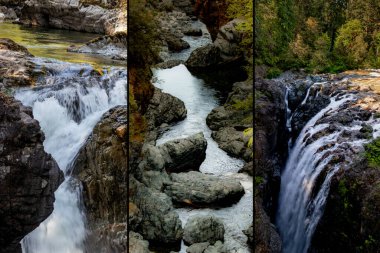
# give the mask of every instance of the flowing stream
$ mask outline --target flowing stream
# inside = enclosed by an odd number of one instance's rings
[[[32,53],[43,58],[37,58],[31,59],[39,69],[43,69],[46,74],[38,79],[35,87],[24,88],[16,90],[15,97],[25,105],[32,106],[34,118],[38,120],[45,135],[44,147],[46,152],[52,155],[65,175],[65,180],[55,193],[54,211],[48,218],[22,240],[23,253],[80,253],[85,252],[83,242],[87,234],[86,229],[86,221],[81,198],[81,191],[80,184],[70,176],[70,165],[73,159],[104,113],[114,106],[127,103],[127,71],[125,67],[115,66],[110,66],[111,61],[99,56],[75,54],[75,63],[60,60],[73,59],[72,54],[65,51],[63,47],[86,40],[93,35],[82,33],[67,33],[63,31],[44,29],[33,30],[14,25],[0,24],[0,35],[14,40],[26,46]],[[14,33],[5,32],[1,27],[8,26],[14,29]],[[101,73],[92,66],[94,64],[102,69]]]
[[[281,176],[281,184],[277,219],[277,223],[283,242],[283,253],[304,253],[308,252],[313,234],[323,213],[332,177],[340,170],[348,168],[352,162],[351,154],[360,153],[363,148],[363,144],[369,141],[365,138],[353,137],[347,133],[359,132],[364,122],[362,119],[356,119],[348,124],[336,124],[337,115],[356,106],[361,106],[356,104],[359,99],[357,93],[344,90],[331,97],[330,104],[308,121],[293,144],[284,170]],[[373,137],[379,136],[380,121],[372,116],[366,123],[375,129]],[[301,105],[305,104],[310,97],[310,90],[314,87],[310,87]],[[321,91],[327,83],[314,83],[313,86],[319,86]],[[288,120],[286,127],[290,127],[291,116],[287,114]],[[285,98],[288,105],[288,91]],[[317,91],[314,96],[319,96]],[[288,113],[292,112],[288,108]],[[342,80],[343,83],[348,80]]]
[[[176,210],[184,226],[191,216],[211,214],[219,218],[223,221],[225,228],[225,246],[228,252],[233,252],[246,253],[250,252],[246,242],[247,238],[242,231],[250,226],[253,220],[253,182],[252,177],[245,174],[237,173],[244,164],[242,160],[236,159],[231,157],[225,152],[219,148],[217,143],[211,138],[211,131],[206,124],[206,118],[213,108],[219,106],[220,102],[218,98],[220,94],[203,80],[193,76],[183,64],[170,69],[154,70],[154,74],[155,86],[183,101],[187,110],[187,118],[172,127],[157,140],[157,146],[170,140],[187,137],[199,132],[203,132],[208,144],[206,152],[206,158],[200,168],[201,172],[225,178],[234,178],[240,180],[245,190],[245,195],[241,198],[239,202],[230,207],[218,209],[212,209],[208,208],[200,209],[180,208]],[[169,58],[185,60],[195,48],[211,43],[208,32],[204,30],[204,34],[202,38],[188,37],[184,37],[192,47],[181,54],[175,53]],[[182,242],[181,253],[186,253],[186,247]]]

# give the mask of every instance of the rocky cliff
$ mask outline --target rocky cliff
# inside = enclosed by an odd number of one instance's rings
[[[21,252],[20,241],[23,237],[33,230],[53,212],[54,193],[63,180],[63,175],[54,159],[48,154],[44,150],[43,144],[44,136],[37,121],[33,119],[32,110],[21,105],[21,103],[12,98],[0,93],[0,127],[1,131],[0,140],[0,246],[0,252]]]

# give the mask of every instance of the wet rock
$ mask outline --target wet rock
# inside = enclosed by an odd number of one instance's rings
[[[202,243],[197,243],[193,244],[189,247],[186,250],[187,253],[202,253],[207,249],[210,244],[209,242],[206,242]]]
[[[31,108],[25,107],[19,102],[12,98],[0,93],[0,185],[0,252],[21,252],[21,248],[19,243],[22,238],[39,226],[53,211],[53,204],[55,200],[54,193],[63,180],[63,174],[60,170],[57,164],[50,154],[45,153],[43,145],[44,135],[40,128],[38,121],[34,119]]]
[[[31,61],[31,57],[33,57],[26,48],[20,45],[9,39],[2,38],[0,41],[0,90],[5,88],[7,89],[16,86],[27,86],[32,85],[35,83],[38,73],[34,72],[35,64]]]
[[[221,61],[220,50],[218,47],[212,44],[210,44],[196,49],[192,52],[189,58],[186,62],[186,66],[191,69],[195,69],[212,68],[216,67],[220,62]]]
[[[17,15],[13,8],[8,8],[5,6],[0,6],[0,22],[3,21],[13,21],[17,19]]]
[[[313,117],[330,103],[330,99],[328,96],[322,95],[317,96],[319,97],[315,97],[308,100],[308,102],[298,107],[296,111],[294,112],[292,120],[292,135],[293,139],[296,139],[303,128],[312,117]]]
[[[244,189],[240,182],[234,179],[228,178],[219,178],[215,176],[203,174],[203,173],[193,171],[188,173],[171,174],[171,183],[165,187],[165,191],[172,199],[175,202],[182,205],[199,206],[227,206],[238,201],[244,194]]]
[[[161,171],[165,169],[168,172],[180,172],[194,170],[199,170],[199,168],[206,156],[207,142],[202,132],[189,137],[166,142],[166,143],[156,147],[152,146],[148,146],[143,153],[144,160],[139,167],[146,170],[152,170]]]
[[[215,141],[218,142],[219,147],[224,150],[229,154],[236,157],[243,157],[247,161],[249,161],[251,157],[252,151],[251,149],[247,148],[247,144],[249,140],[250,136],[245,136],[242,131],[239,131],[232,127],[226,127],[219,129],[219,131],[212,133],[212,136]]]
[[[254,168],[253,169],[254,164],[253,166],[253,161],[246,163],[243,167],[243,168],[239,170],[239,173],[246,173],[251,176],[253,176],[253,172]]]
[[[243,233],[248,237],[248,245],[251,247],[253,247],[254,238],[254,234],[253,223],[248,229],[244,230],[243,229]]]
[[[171,244],[178,244],[182,237],[183,232],[181,222],[177,214],[174,210],[171,199],[166,194],[149,188],[140,183],[132,177],[130,177],[130,192],[133,193],[130,197],[130,201],[133,201],[140,210],[142,217],[142,221],[136,229],[136,232],[141,233],[145,239],[154,242],[152,243]]]
[[[149,103],[149,105],[145,116],[148,122],[148,129],[154,129],[159,126],[165,123],[169,124],[183,119],[186,117],[187,111],[183,102],[179,99],[169,94],[162,92],[159,88],[155,88],[153,96]]]
[[[128,208],[127,188],[125,183],[127,179],[127,168],[126,137],[122,138],[117,134],[117,129],[127,125],[127,106],[118,106],[109,110],[98,123],[84,145],[81,149],[76,157],[72,167],[74,175],[78,177],[82,183],[83,187],[84,202],[87,210],[87,217],[90,227],[97,227],[98,224],[106,222],[112,223],[117,222],[125,222],[127,219],[126,215]]]
[[[174,36],[166,36],[166,38],[165,40],[168,46],[169,51],[174,52],[179,52],[185,49],[190,48],[190,46],[187,42],[182,39],[178,38]]]
[[[127,34],[123,32],[119,32],[112,35],[106,35],[98,38],[89,42],[82,46],[78,47],[72,46],[67,49],[70,52],[82,53],[97,54],[109,57],[116,60],[127,60]]]
[[[142,253],[148,253],[152,252],[149,250],[149,242],[144,240],[142,236],[139,234],[132,231],[130,232],[129,233],[129,251],[127,252]]]
[[[199,28],[193,27],[192,27],[188,28],[188,29],[184,31],[184,35],[191,36],[202,36],[203,33],[201,29]]]
[[[195,243],[199,243],[206,242],[213,244],[219,241],[224,241],[224,234],[225,230],[222,221],[215,217],[210,215],[204,216],[196,216],[190,217],[185,226],[184,231],[183,238],[185,242],[191,245]]]
[[[181,64],[184,64],[184,61],[180,60],[169,60],[164,62],[163,62],[156,65],[155,64],[155,68],[162,69],[169,69]]]

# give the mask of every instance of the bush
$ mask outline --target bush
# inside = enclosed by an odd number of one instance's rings
[[[365,145],[365,156],[367,160],[369,165],[372,167],[380,168],[380,138],[377,138],[372,142],[368,144]]]

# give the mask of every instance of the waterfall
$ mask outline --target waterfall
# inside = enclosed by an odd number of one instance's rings
[[[84,253],[83,242],[86,236],[85,216],[81,200],[81,187],[70,175],[70,165],[73,159],[104,113],[114,106],[127,103],[126,93],[127,85],[127,73],[125,68],[116,68],[104,69],[102,73],[97,73],[91,66],[83,64],[73,64],[52,60],[37,58],[35,62],[47,73],[37,81],[37,87],[18,90],[15,97],[25,105],[33,108],[34,118],[38,120],[45,135],[44,147],[46,152],[51,154],[57,162],[60,168],[65,174],[65,180],[55,193],[54,211],[42,224],[23,239],[22,248],[24,253]]]
[[[352,161],[350,159],[350,150],[360,150],[368,140],[364,139],[350,137],[346,137],[344,133],[356,131],[360,129],[363,122],[359,119],[354,120],[348,124],[341,124],[331,125],[331,120],[343,111],[352,109],[355,105],[359,97],[354,93],[350,93],[346,90],[340,92],[331,98],[330,104],[318,113],[305,125],[294,144],[291,150],[284,170],[281,175],[282,180],[279,199],[279,206],[277,218],[277,223],[283,242],[283,253],[305,253],[308,251],[313,234],[323,213],[324,208],[328,194],[331,180],[335,173],[341,169],[347,168]],[[379,125],[378,121],[371,117],[367,123],[371,125]],[[306,103],[307,99],[310,95],[310,87],[306,96],[302,103]],[[288,113],[287,118],[287,127],[289,127],[291,118]],[[286,103],[288,106],[288,90],[286,93]],[[327,83],[318,83],[322,87]],[[321,95],[317,91],[315,97]],[[337,158],[342,159],[337,162]],[[288,108],[287,113],[291,112]],[[341,158],[338,154],[342,154]]]

